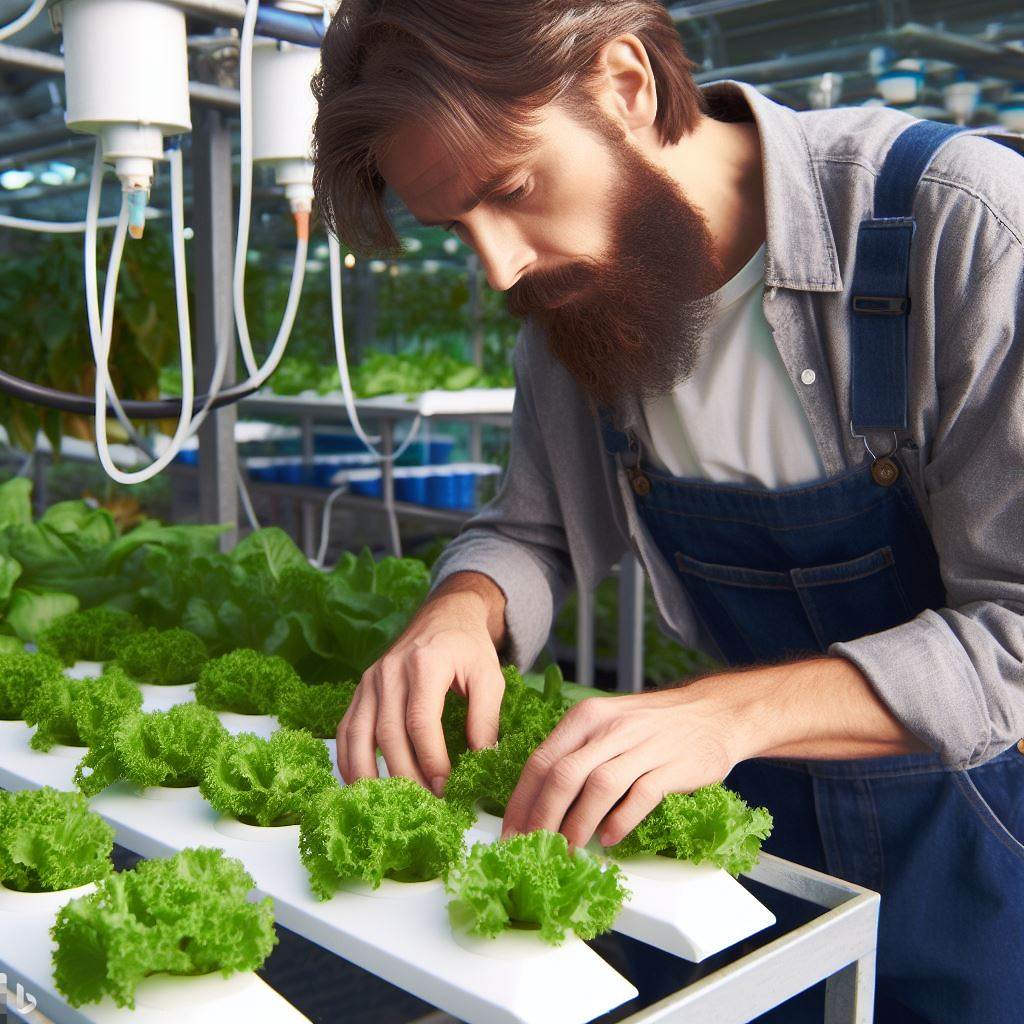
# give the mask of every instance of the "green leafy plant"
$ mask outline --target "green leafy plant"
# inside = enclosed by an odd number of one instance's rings
[[[284,659],[249,649],[239,649],[207,662],[202,669],[195,687],[195,697],[197,701],[215,710],[228,711],[244,714],[273,714],[277,708],[278,696],[300,681],[295,671]]]
[[[213,711],[194,702],[177,705],[166,711],[145,713],[127,710],[118,723],[111,725],[100,734],[76,769],[74,780],[84,794],[91,797],[117,781],[124,780],[139,786],[189,787],[199,785],[207,761],[229,734]]]
[[[127,711],[141,708],[142,698],[140,691],[122,672],[108,671],[99,677],[78,680],[63,676],[44,679],[25,711],[26,724],[38,726],[30,739],[30,746],[41,751],[49,751],[56,743],[72,746],[91,746],[109,728],[115,725]]]
[[[253,971],[262,965],[277,942],[270,897],[251,903],[247,896],[255,883],[239,860],[228,857],[219,849],[191,848],[167,859],[151,859],[107,878],[94,893],[69,902],[59,912],[51,932],[55,945],[53,960],[55,984],[71,1005],[80,1006],[110,996],[118,1006],[134,1008],[135,987],[148,975],[165,972],[177,975],[202,975],[218,971],[226,977],[238,971]]]
[[[546,669],[544,693],[539,693],[527,686],[515,665],[503,668],[505,687],[499,717],[499,735],[503,737],[512,733],[528,733],[538,743],[547,737],[561,718],[569,703],[562,695],[562,673],[556,664]]]
[[[570,852],[564,835],[541,830],[489,844],[475,843],[467,857],[448,872],[445,888],[452,897],[448,907],[452,927],[492,939],[511,927],[536,927],[542,940],[557,946],[572,932],[583,939],[591,939],[610,929],[627,895],[618,866],[600,860],[580,849]]]
[[[354,695],[356,687],[354,682],[307,684],[300,681],[281,689],[275,713],[281,725],[292,729],[305,729],[317,738],[332,738]]]
[[[248,824],[263,826],[280,826],[298,823],[309,801],[323,790],[337,786],[327,748],[322,741],[301,730],[279,729],[267,740],[246,732],[229,737],[213,752],[206,764],[200,790],[205,799],[219,812]]]
[[[464,753],[457,761],[449,776],[444,795],[446,800],[461,808],[473,808],[477,803],[487,812],[502,816],[527,760],[538,744],[536,737],[526,732],[508,734],[500,740],[496,746]]]
[[[699,863],[709,862],[735,875],[748,870],[757,862],[762,842],[770,835],[773,823],[771,814],[764,808],[752,808],[736,793],[719,783],[699,789],[690,794],[672,793],[666,795],[658,806],[618,844],[608,850],[614,857],[625,858],[646,854],[659,854]]]
[[[129,634],[142,630],[142,625],[136,617],[118,609],[106,607],[96,607],[61,617],[41,633],[38,638],[38,650],[58,658],[68,666],[80,660],[101,661],[111,660],[116,656],[118,646]]]
[[[195,682],[208,659],[203,641],[192,632],[179,628],[162,631],[150,627],[142,632],[125,637],[118,643],[116,651],[116,662],[137,682],[161,685],[181,685]]]
[[[0,720],[15,720],[22,719],[26,708],[43,682],[48,679],[56,679],[63,676],[63,667],[59,661],[45,654],[21,652],[0,655]]]
[[[13,793],[0,791],[0,883],[12,889],[33,892],[47,892],[68,889],[98,881],[111,873],[111,856],[115,831],[89,808],[86,799],[78,793],[62,792],[50,787]]]
[[[423,881],[439,877],[464,852],[463,833],[471,822],[471,816],[440,799],[411,779],[395,777],[386,779],[361,779],[344,787],[325,791],[310,805],[301,822],[299,844],[301,858],[309,873],[311,888],[320,899],[327,900],[345,881],[360,880],[377,889],[385,877],[405,882]]]

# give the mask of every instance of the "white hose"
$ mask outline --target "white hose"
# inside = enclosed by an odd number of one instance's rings
[[[86,230],[86,221],[39,221],[0,214],[0,227],[49,234],[72,234],[81,233]],[[118,220],[118,216],[97,218],[97,228],[105,228],[116,227]],[[147,207],[146,212],[147,221],[160,219],[167,216],[167,212]]]
[[[251,218],[253,163],[253,52],[256,24],[260,5],[259,0],[249,0],[244,17],[239,49],[240,113],[240,141],[241,155],[239,181],[239,204],[238,227],[233,275],[233,301],[239,341],[249,378],[245,383],[246,387],[260,386],[270,377],[281,361],[293,329],[304,280],[308,247],[308,232],[299,232],[296,247],[296,256],[286,308],[277,336],[262,367],[258,364],[254,353],[245,310],[245,277]]]
[[[341,260],[340,245],[332,233],[328,232],[330,282],[331,286],[331,306],[335,351],[345,408],[353,430],[377,462],[395,461],[409,448],[418,433],[423,419],[420,415],[416,415],[406,439],[392,454],[379,452],[364,430],[357,411],[348,368],[342,309],[341,280]]]
[[[174,269],[182,376],[182,406],[177,427],[170,444],[163,454],[148,466],[137,472],[125,473],[114,464],[110,454],[107,433],[107,392],[110,388],[109,361],[117,278],[119,272],[127,224],[127,197],[123,198],[106,282],[102,315],[99,307],[96,260],[97,225],[103,170],[101,144],[97,141],[87,209],[85,240],[85,289],[90,334],[96,363],[95,404],[96,447],[100,461],[108,475],[117,482],[130,485],[150,479],[163,470],[177,455],[190,435],[191,413],[194,397],[194,385],[184,246],[184,189],[181,151],[177,149],[167,152],[171,170],[172,243],[174,248]]]
[[[28,8],[19,16],[5,26],[0,27],[0,42],[16,34],[29,25],[46,7],[47,0],[32,0]]]

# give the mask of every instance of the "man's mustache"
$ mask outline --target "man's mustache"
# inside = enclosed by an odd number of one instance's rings
[[[506,302],[510,314],[520,318],[562,306],[594,288],[599,280],[599,269],[596,262],[580,260],[549,270],[532,272],[521,279],[506,292]]]

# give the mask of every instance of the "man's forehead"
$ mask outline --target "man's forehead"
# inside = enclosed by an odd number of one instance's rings
[[[408,202],[429,201],[432,194],[440,189],[453,188],[460,183],[460,173],[457,163],[433,129],[424,125],[408,125],[398,131],[381,161],[380,170],[387,184]]]

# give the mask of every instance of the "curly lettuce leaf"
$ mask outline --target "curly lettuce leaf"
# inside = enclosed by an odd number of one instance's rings
[[[60,662],[46,654],[20,652],[0,655],[0,720],[17,720],[22,718],[26,708],[33,698],[40,685],[47,679],[55,679],[63,676],[63,668]]]
[[[466,858],[450,869],[445,880],[447,892],[453,897],[448,906],[452,927],[490,938],[513,926],[536,927],[542,940],[558,946],[570,931],[583,939],[591,939],[610,929],[628,893],[622,883],[620,869],[612,863],[603,862],[579,848],[571,853],[564,835],[541,830],[489,844],[475,843]]]
[[[299,682],[283,689],[279,696],[276,711],[277,717],[282,726],[295,729],[305,729],[318,738],[332,738],[354,695],[357,684],[350,682],[311,685]]]
[[[0,882],[12,889],[33,892],[47,892],[68,889],[98,881],[111,873],[111,856],[115,831],[90,809],[86,800],[81,794],[44,788],[13,793],[0,792]]]
[[[284,659],[249,649],[239,649],[207,662],[202,669],[195,687],[195,700],[215,710],[228,711],[244,714],[274,714],[277,708],[278,696],[300,680],[294,669]]]
[[[324,792],[310,806],[301,823],[299,845],[301,859],[306,866],[314,894],[325,901],[346,881],[361,880],[377,889],[385,877],[408,882],[439,878],[464,851],[463,833],[472,820],[468,814],[438,798],[410,778],[394,777],[386,779],[362,779],[344,787]]]
[[[124,715],[141,706],[142,696],[137,687],[121,673],[109,671],[97,678],[73,679],[63,676],[44,679],[24,712],[26,723],[37,727],[29,742],[34,749],[46,751],[58,743],[73,746],[90,746],[107,729],[115,725]]]
[[[615,857],[625,858],[646,854],[660,854],[698,863],[709,862],[724,869],[734,876],[748,870],[757,863],[762,842],[770,835],[773,823],[771,814],[764,808],[750,808],[738,794],[719,783],[696,790],[692,794],[668,793],[658,806],[619,843],[607,851]]]
[[[205,644],[197,635],[178,627],[163,631],[154,628],[150,628],[126,637],[120,641],[117,647],[116,663],[138,682],[161,685],[182,685],[196,682],[201,670],[208,660]]]
[[[136,712],[126,715],[115,728],[109,729],[94,742],[76,769],[74,781],[85,795],[92,796],[121,779],[139,786],[187,787],[199,785],[207,761],[229,734],[212,710],[194,703],[183,703],[168,710],[145,713]]]
[[[303,730],[279,729],[267,740],[246,732],[223,740],[207,761],[200,787],[201,794],[217,811],[246,823],[262,826],[278,826],[298,823],[310,800],[323,790],[337,786],[327,748],[323,742]]]
[[[66,615],[58,619],[38,636],[39,651],[58,657],[67,666],[80,660],[101,661],[111,660],[116,656],[117,646],[126,636],[142,629],[142,624],[136,617],[121,610],[107,607],[96,607]]]
[[[459,758],[452,770],[447,781],[444,798],[456,806],[471,810],[478,802],[485,811],[502,816],[527,761],[539,742],[534,735],[525,732],[508,734],[500,740],[496,746],[466,753]]]
[[[72,1006],[99,1001],[108,994],[118,1006],[134,1008],[135,987],[148,975],[163,972],[181,975],[199,975],[219,971],[226,977],[238,971],[256,971],[264,962],[277,942],[270,897],[252,903],[247,899],[254,883],[241,862],[216,849],[193,847],[170,858],[141,861],[133,870],[120,872],[106,879],[94,893],[70,902],[59,911],[51,933],[55,943],[53,962],[56,986]]]
[[[515,733],[528,733],[538,744],[549,735],[563,715],[569,703],[561,696],[561,674],[556,665],[550,675],[550,683],[546,675],[545,694],[540,694],[526,685],[515,666],[506,666],[503,670],[505,685],[499,716],[499,737]]]

